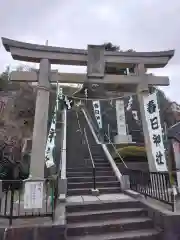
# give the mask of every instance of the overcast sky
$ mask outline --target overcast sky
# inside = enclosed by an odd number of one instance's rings
[[[124,50],[131,48],[137,51],[154,51],[175,49],[175,55],[166,68],[154,70],[157,75],[169,75],[172,84],[169,87],[163,88],[168,97],[180,103],[179,85],[180,77],[180,0],[107,0],[21,0],[0,0],[0,36],[6,37],[22,41],[40,44],[44,44],[47,39],[50,45],[77,48],[86,48],[88,44],[100,44],[111,41],[113,44],[117,44]],[[6,66],[10,64],[12,70],[19,62],[12,60],[10,54],[5,51],[0,42],[0,71],[4,70]],[[58,69],[62,71],[81,71],[80,67],[70,67],[62,66]]]

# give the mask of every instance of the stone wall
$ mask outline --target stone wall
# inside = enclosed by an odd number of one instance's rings
[[[153,221],[155,227],[158,228],[158,227],[163,230],[161,234],[161,236],[160,240],[179,240],[180,238],[180,214],[177,212],[172,212],[160,209],[157,207],[147,206],[145,203],[144,206],[148,211],[148,215]]]
[[[0,239],[5,240],[51,240],[58,239],[65,240],[64,234],[65,232],[65,227],[60,225],[48,225],[42,226],[38,225],[36,226],[24,226],[12,228],[0,228]]]

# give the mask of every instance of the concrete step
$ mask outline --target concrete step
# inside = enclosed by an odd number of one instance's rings
[[[140,230],[124,232],[120,233],[111,233],[94,235],[90,235],[74,237],[70,237],[67,239],[72,240],[159,240],[160,238],[160,232],[154,229],[143,229],[145,230]]]
[[[102,162],[104,163],[99,162],[101,163],[97,162],[94,162],[96,168],[102,167],[102,168],[106,167],[104,168],[109,167],[112,169],[111,165],[107,162]]]
[[[92,152],[92,155],[93,159],[102,159],[102,158],[106,159],[106,157],[104,157],[102,153],[96,153]],[[89,153],[87,154],[82,155],[84,156],[84,159],[90,159],[90,157]]]
[[[74,189],[68,189],[68,196],[72,196],[87,195],[92,195],[91,190],[93,187],[93,186],[90,188],[82,188],[76,189],[78,188]],[[100,187],[102,188],[98,188],[98,189],[101,195],[102,194],[118,193],[122,192],[121,191],[120,187]]]
[[[88,176],[90,177],[85,176],[87,177],[69,177],[68,179],[68,183],[73,183],[77,182],[79,183],[84,182],[82,183],[88,182],[92,182],[93,180],[93,176]],[[96,180],[97,182],[112,181],[116,181],[116,177],[114,176],[96,176]]]
[[[101,157],[94,158],[94,161],[101,161],[99,162],[103,161],[108,162],[108,161],[105,157],[99,156]],[[89,156],[88,157],[84,157],[84,160],[91,160]]]
[[[74,166],[72,167],[67,165],[67,169],[76,168],[81,168],[92,167],[92,163],[90,159],[85,159],[84,158],[83,163],[78,163],[75,159],[74,162]],[[109,162],[106,160],[94,160],[94,163],[99,165],[103,165],[103,164],[107,166],[111,166]]]
[[[97,144],[92,144],[91,147],[93,149],[101,149],[102,151],[102,149],[101,145]]]
[[[102,165],[105,164],[109,166],[111,166],[109,162],[106,160],[94,160],[94,163],[97,164],[101,165],[102,163]]]
[[[93,176],[92,171],[88,171],[84,172],[67,172],[67,177],[82,177]],[[96,176],[114,176],[114,174],[112,170],[110,171],[98,171],[96,172]]]
[[[67,225],[67,235],[70,236],[80,236],[90,234],[88,235],[100,234],[118,232],[118,233],[126,231],[130,231],[142,229],[151,229],[153,228],[153,224],[152,220],[146,217],[140,217],[136,218],[132,218],[120,219],[113,220],[99,221],[87,222],[85,221],[81,223],[72,223]]]
[[[94,169],[90,166],[91,167],[87,167],[73,168],[69,168],[67,169],[67,173],[74,172],[92,172],[93,170]],[[106,167],[102,166],[95,166],[95,168],[96,172],[101,171],[112,171],[112,168],[109,166],[104,166]]]
[[[75,182],[76,183],[68,183],[68,189],[72,189],[87,188],[93,188],[93,186],[94,182],[92,181],[90,182],[86,182],[82,183],[84,182],[79,183]],[[97,181],[97,178],[96,180],[96,188],[107,187],[105,188],[112,187],[120,187],[120,183],[117,181],[111,181],[101,182]]]
[[[102,155],[104,153],[102,148],[93,148],[90,144],[90,147],[92,154]],[[85,147],[86,151],[87,149],[86,155],[90,154],[89,153],[89,151],[86,144]]]
[[[83,160],[85,161],[84,165],[80,164],[82,165],[77,165],[77,163],[75,163],[73,167],[70,166],[69,168],[67,165],[67,170],[70,169],[70,170],[73,169],[77,169],[88,168],[92,168],[92,164],[91,160],[85,160],[87,161]],[[99,168],[99,167],[103,168],[101,167],[110,167],[112,170],[112,168],[109,162],[105,161],[101,162],[98,162],[94,161],[95,166]]]
[[[145,209],[141,208],[127,208],[123,209],[111,209],[105,210],[91,211],[83,212],[67,213],[66,220],[67,218],[67,223],[83,222],[84,221],[88,222],[89,221],[94,221],[105,220],[116,219],[127,218],[142,217],[147,216],[147,212]]]
[[[67,213],[71,213],[75,212],[75,213],[91,211],[97,211],[110,210],[117,209],[142,208],[142,204],[138,201],[134,199],[123,199],[116,201],[98,202],[94,202],[83,204],[75,204],[77,205],[67,204],[66,207],[66,211]]]

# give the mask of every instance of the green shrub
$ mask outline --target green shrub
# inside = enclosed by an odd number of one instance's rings
[[[136,157],[142,157],[147,158],[145,147],[139,146],[128,146],[126,147],[118,148],[117,150],[121,157],[124,158],[133,156]],[[116,153],[114,153],[114,158],[118,158],[118,154]]]

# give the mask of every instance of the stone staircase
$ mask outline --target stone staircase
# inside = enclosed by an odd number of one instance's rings
[[[91,190],[93,187],[93,177],[91,161],[87,146],[82,139],[82,135],[78,129],[74,112],[72,111],[69,116],[69,120],[71,124],[67,132],[68,136],[69,159],[67,158],[68,197],[70,200],[75,199],[87,199],[80,202],[67,201],[66,208],[66,240],[131,240],[135,239],[146,240],[159,240],[161,236],[161,231],[155,228],[153,221],[148,217],[147,210],[144,209],[141,203],[134,199],[127,196],[123,199],[121,191],[120,184],[116,178],[110,164],[103,151],[101,145],[95,143],[95,141],[83,115],[79,113],[79,120],[82,130],[85,126],[88,138],[88,139],[96,169],[96,188],[99,188],[100,196],[92,196]],[[74,156],[78,156],[75,159]]]
[[[126,200],[122,200],[106,202],[97,202],[82,204],[78,204],[74,205],[70,204],[66,206],[66,216],[67,226],[66,239],[69,240],[129,240],[135,239],[148,240],[155,240],[160,239],[161,232],[157,229],[155,229],[152,221],[147,215],[147,211],[141,207],[141,203],[133,199]]]
[[[96,186],[99,190],[100,194],[115,193],[120,193],[120,185],[116,178],[108,161],[105,157],[95,155],[94,152],[97,149],[102,148],[99,146],[93,146],[92,150],[92,154],[94,157],[94,161],[96,169]],[[68,168],[67,170],[68,186],[68,196],[77,195],[87,195],[91,194],[91,190],[93,187],[93,176],[92,167],[90,166],[88,167]],[[83,160],[88,161],[87,165],[89,165],[91,160],[88,158]]]
[[[77,151],[81,151],[82,155],[76,158],[77,164],[75,163],[67,166],[68,191],[68,196],[79,195],[87,195],[91,194],[91,190],[93,187],[93,174],[92,163],[90,158],[87,144],[84,141],[84,145],[82,142],[83,135],[82,134],[80,142],[80,135],[79,131],[74,131],[75,136],[73,136],[75,143],[71,143],[71,151],[73,151],[75,156]],[[78,116],[82,132],[85,127],[94,162],[95,166],[96,176],[96,186],[99,190],[100,194],[117,193],[121,192],[120,188],[120,184],[116,178],[108,160],[105,155],[100,144],[97,144],[94,139],[87,123],[83,114],[81,112]],[[71,116],[71,120],[75,126],[76,123],[76,119]],[[77,146],[79,141],[79,146],[81,147]],[[77,163],[81,161],[81,164]],[[72,142],[72,135],[71,140]],[[72,152],[71,155],[72,158]]]

